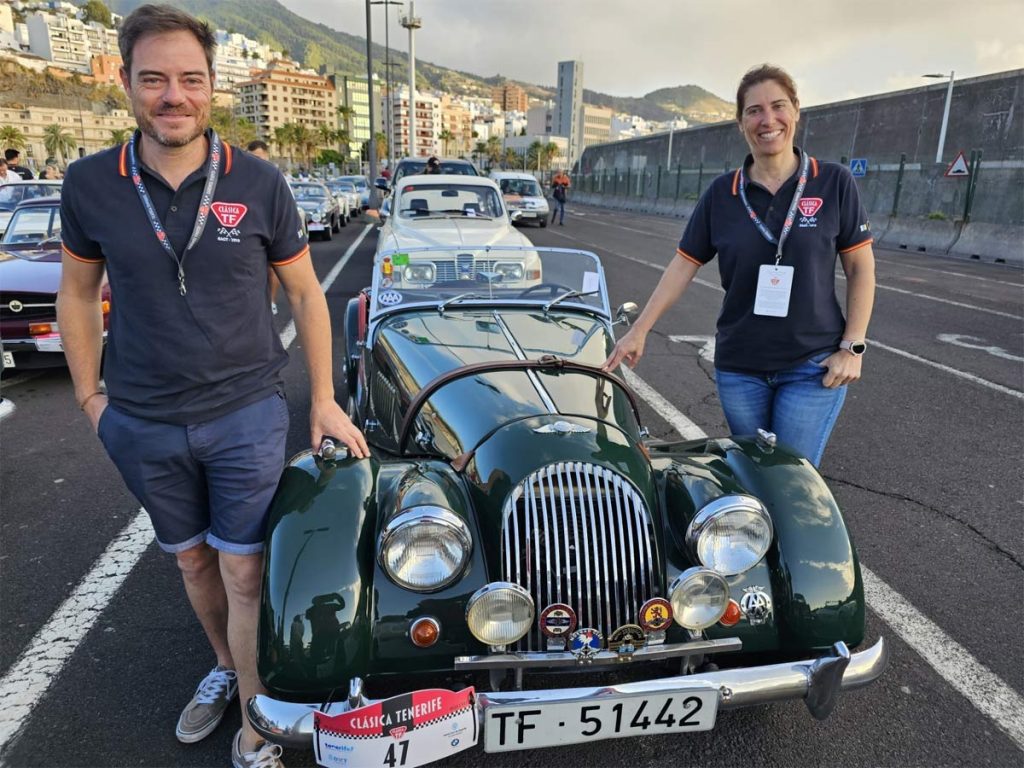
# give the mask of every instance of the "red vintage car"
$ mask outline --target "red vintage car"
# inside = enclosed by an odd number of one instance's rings
[[[61,276],[60,202],[57,196],[24,202],[16,208],[0,243],[0,336],[4,353],[4,367],[37,368],[65,365],[65,360],[56,315],[56,302]],[[102,292],[105,334],[107,326],[110,306],[110,286],[104,281]]]

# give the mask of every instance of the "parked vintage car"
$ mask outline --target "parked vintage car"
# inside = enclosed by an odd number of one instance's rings
[[[632,394],[620,378],[599,368],[613,346],[613,325],[637,311],[633,304],[611,311],[601,263],[591,252],[530,247],[541,258],[544,283],[520,289],[499,280],[489,261],[513,258],[517,249],[497,246],[462,249],[477,264],[466,278],[399,290],[381,258],[374,264],[372,285],[347,305],[345,324],[350,411],[371,444],[372,458],[355,461],[327,440],[318,454],[306,450],[289,461],[270,511],[260,613],[257,668],[269,692],[246,702],[253,724],[268,739],[288,746],[313,748],[322,766],[421,765],[478,744],[491,753],[631,736],[711,730],[721,710],[802,698],[816,718],[827,717],[841,692],[867,685],[880,675],[888,658],[884,640],[852,653],[864,640],[864,591],[857,556],[837,504],[823,479],[809,462],[778,444],[771,434],[672,442],[649,441]]]
[[[0,337],[4,352],[11,354],[4,367],[31,368],[63,366],[65,362],[56,315],[56,300],[61,274],[60,209],[59,196],[27,200],[15,209],[6,231],[0,241]],[[105,336],[110,306],[110,292],[108,284],[104,281],[102,292]]]
[[[360,206],[362,210],[367,209],[370,204],[371,186],[367,177],[363,175],[348,175],[338,177],[338,180],[350,182],[354,184],[360,197]]]
[[[62,185],[62,180],[47,180],[37,179],[0,185],[0,236],[5,230],[15,208],[24,201],[47,197],[59,197]]]
[[[314,234],[318,234],[325,240],[331,240],[334,233],[339,231],[342,224],[341,220],[342,214],[337,200],[323,183],[311,181],[291,181],[290,185],[297,204],[305,213],[305,222],[310,238]]]
[[[548,222],[549,206],[540,185],[535,177],[529,173],[509,171],[495,171],[489,175],[499,186],[507,207],[515,216],[515,221],[522,223],[532,222],[546,228]]]
[[[350,220],[354,211],[359,211],[358,202],[353,200],[354,188],[351,184],[334,180],[325,180],[324,184],[335,198],[338,204],[340,213],[340,226],[346,226]]]
[[[468,246],[515,246],[521,250],[509,251],[502,259],[491,259],[491,267],[508,283],[523,288],[541,283],[541,266],[536,251],[530,250],[531,242],[512,226],[496,184],[483,177],[432,175],[413,175],[399,181],[380,211],[383,223],[378,235],[376,261],[389,260],[393,266],[391,280],[396,290],[441,282],[475,279],[476,271],[480,266],[467,251]],[[446,249],[422,250],[423,246],[446,246]]]

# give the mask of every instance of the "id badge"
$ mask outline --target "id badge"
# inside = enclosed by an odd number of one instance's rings
[[[760,266],[753,314],[762,316],[783,317],[788,316],[788,309],[794,274],[794,267],[785,265],[776,265],[772,264]]]

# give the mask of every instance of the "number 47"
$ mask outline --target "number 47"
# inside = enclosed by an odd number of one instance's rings
[[[387,753],[384,759],[383,763],[391,768],[398,766],[404,766],[406,763],[409,741],[405,740],[397,742],[397,746],[401,747],[401,753],[400,757],[396,757],[396,743],[392,742],[389,746]]]

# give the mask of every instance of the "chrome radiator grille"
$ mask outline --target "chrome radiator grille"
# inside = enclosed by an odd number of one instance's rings
[[[620,475],[606,468],[580,462],[551,464],[529,475],[511,494],[504,508],[502,548],[503,576],[531,592],[538,614],[548,605],[558,602],[569,604],[577,613],[579,627],[593,627],[606,637],[621,625],[636,622],[641,605],[656,594],[653,533],[650,515],[638,491]],[[544,650],[547,644],[536,624],[517,646],[517,650]]]

